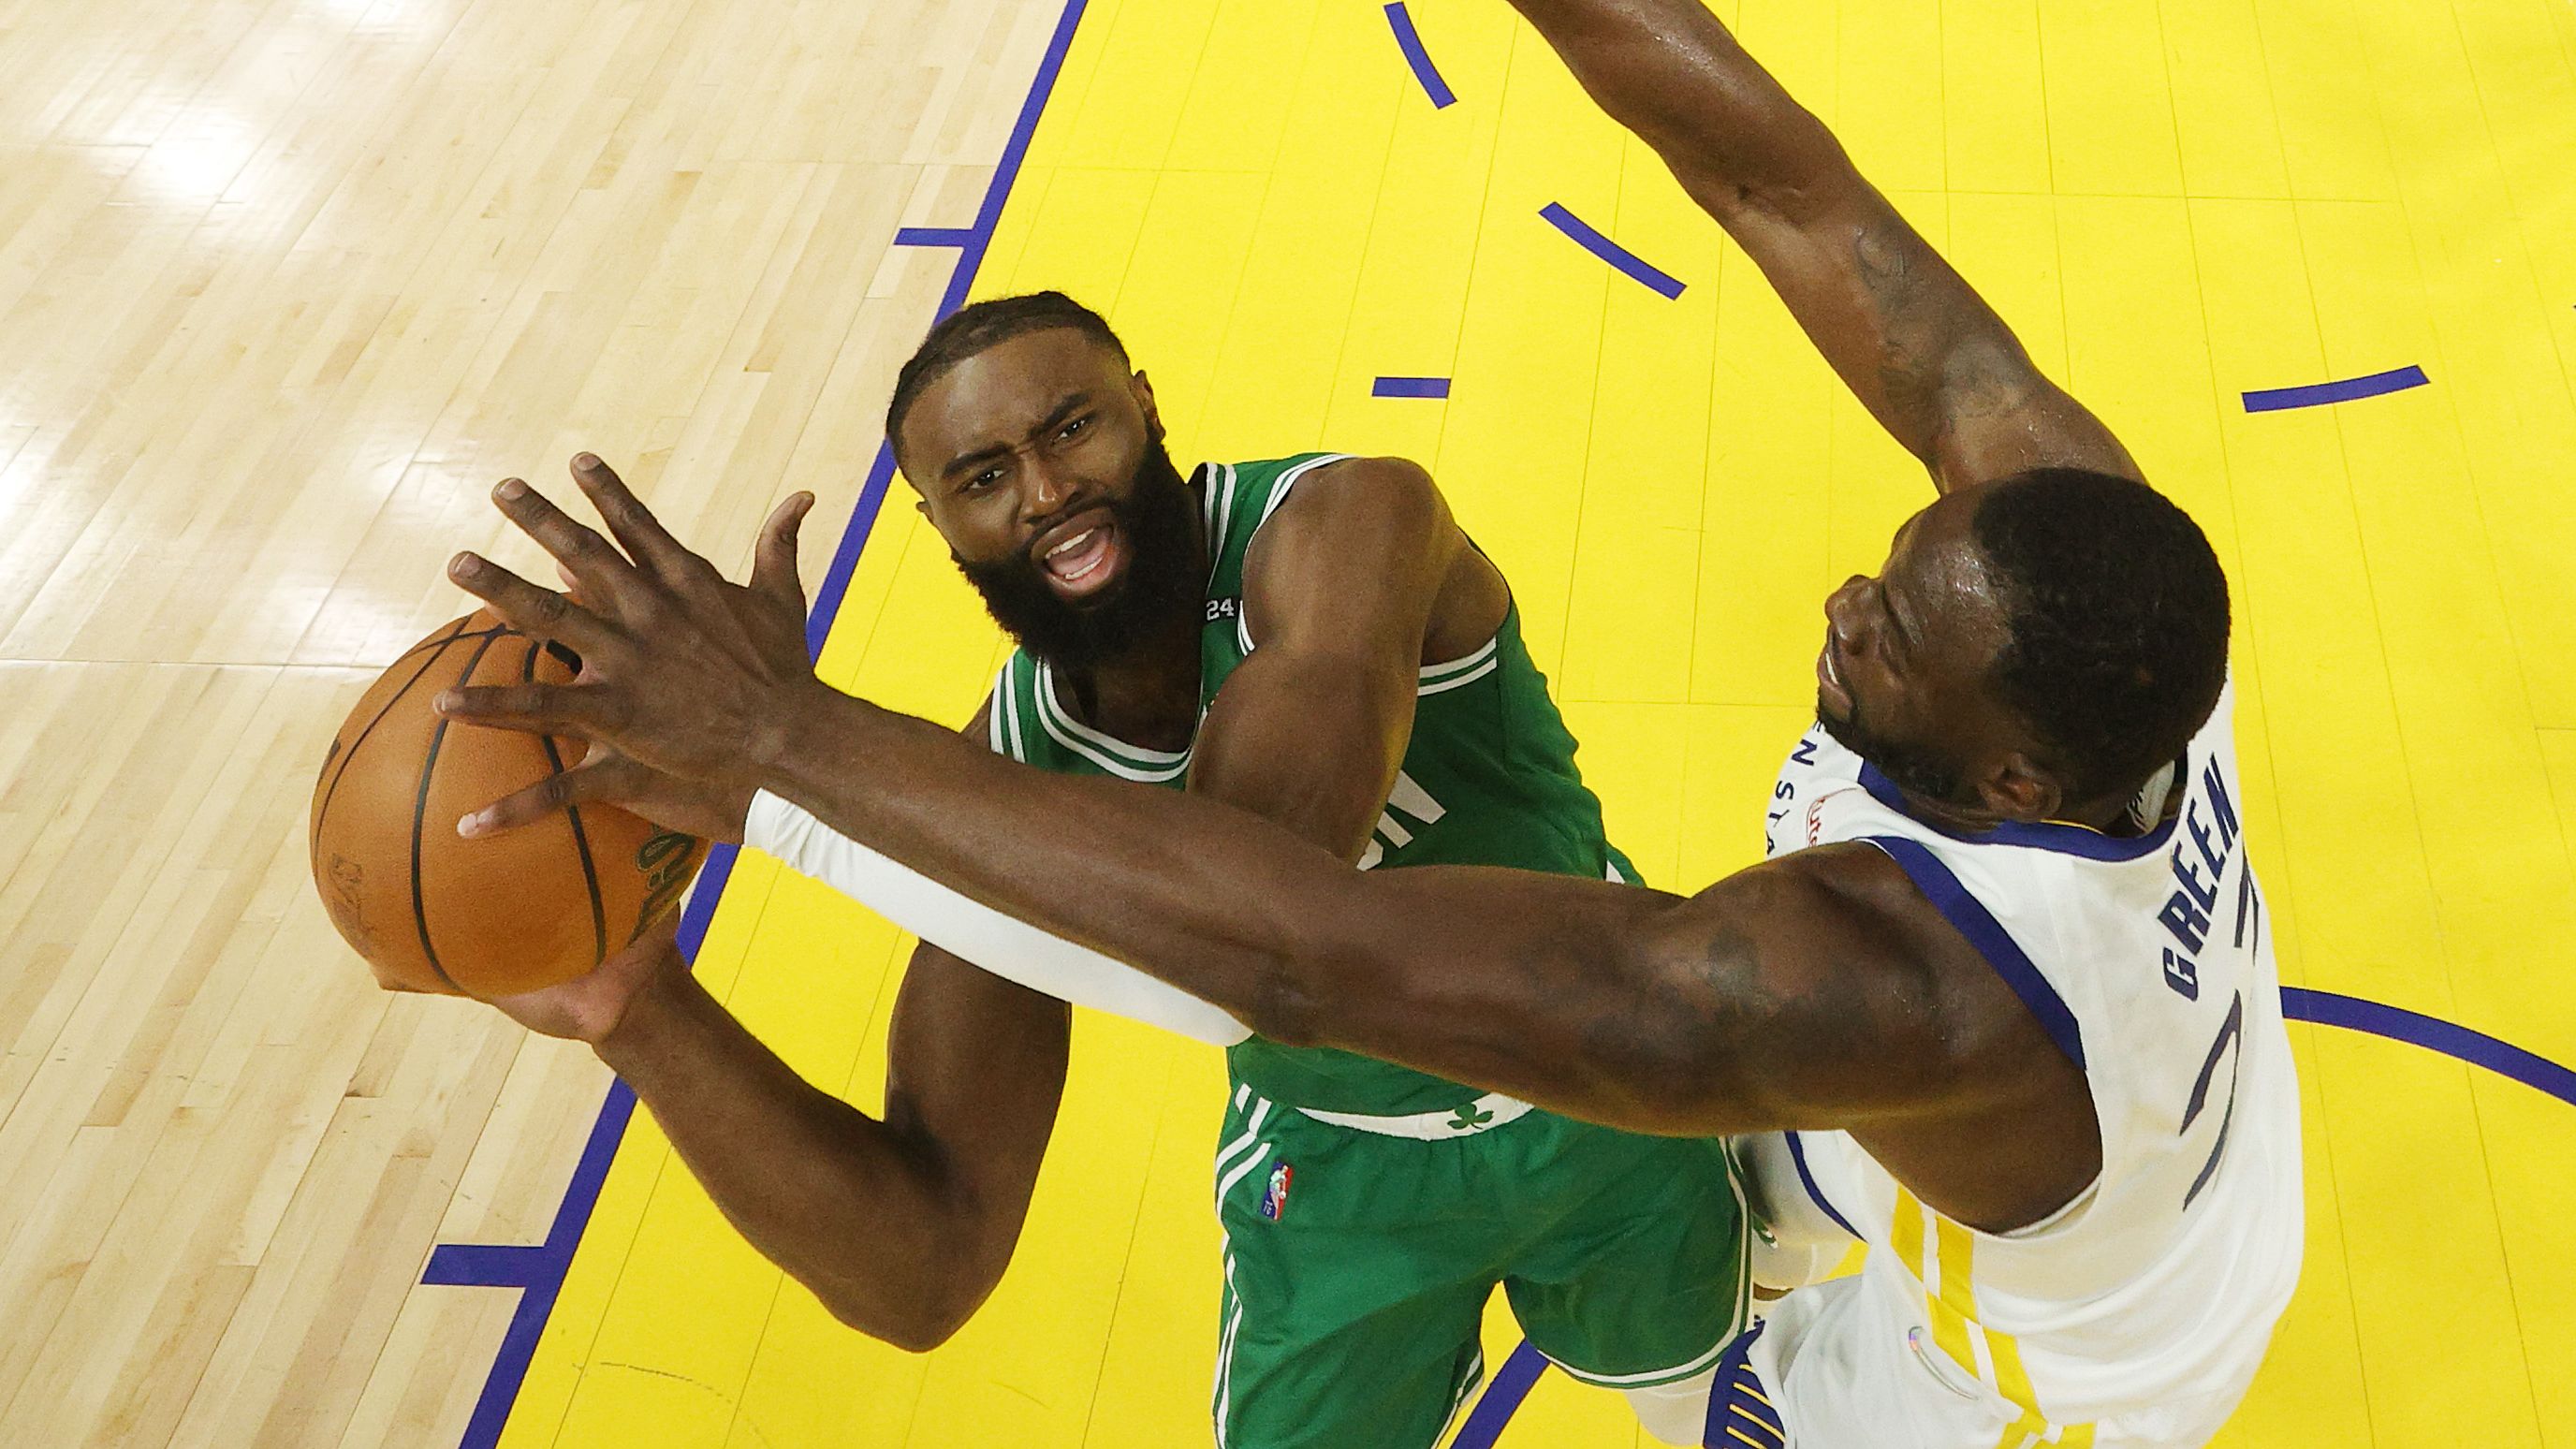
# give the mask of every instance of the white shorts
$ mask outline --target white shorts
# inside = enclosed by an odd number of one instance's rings
[[[2011,1402],[1948,1362],[1939,1348],[1892,1309],[1883,1295],[1856,1275],[1797,1289],[1772,1304],[1745,1357],[1754,1381],[1783,1421],[1787,1449],[2019,1449],[2068,1442],[2055,1427],[2025,1445],[2010,1444],[2003,1435],[2021,1416]],[[2254,1365],[2247,1365],[2241,1381],[2214,1393],[2165,1399],[2092,1426],[2090,1436],[2071,1440],[2098,1449],[2197,1449],[2214,1437],[2250,1385]]]

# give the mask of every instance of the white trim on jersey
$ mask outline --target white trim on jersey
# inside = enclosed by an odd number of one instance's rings
[[[1424,666],[1419,672],[1417,697],[1426,697],[1461,687],[1489,675],[1499,668],[1498,633],[1477,650],[1462,658],[1439,664]]]
[[[1245,1131],[1219,1151],[1216,1158],[1217,1172],[1222,1180],[1232,1158],[1257,1139],[1261,1128],[1274,1105],[1268,1099],[1260,1099],[1248,1119]],[[1247,1086],[1239,1089],[1237,1107],[1250,1090]],[[1218,1195],[1221,1201],[1224,1190],[1220,1187]]]
[[[1075,721],[1056,697],[1052,667],[1040,661],[1036,667],[1034,689],[1039,723],[1059,744],[1122,779],[1148,783],[1165,783],[1181,777],[1189,765],[1189,753],[1152,750],[1123,741]]]
[[[1283,471],[1274,483],[1250,536],[1255,537],[1285,500],[1292,487],[1307,474],[1323,466],[1348,460],[1354,455],[1324,454],[1295,465]],[[1250,607],[1248,582],[1246,578],[1245,598],[1236,615],[1236,632],[1240,651],[1249,656],[1255,648],[1248,626]],[[1222,534],[1212,539],[1212,548],[1221,545]],[[1248,537],[1244,555],[1248,565],[1250,545]],[[1231,498],[1231,487],[1226,495]]]
[[[1221,1235],[1221,1258],[1224,1270],[1224,1288],[1233,1301],[1222,1328],[1211,1407],[1217,1449],[1227,1449],[1226,1429],[1230,1408],[1231,1375],[1235,1345],[1243,1317],[1243,1299],[1235,1281],[1235,1260],[1230,1248],[1230,1236]]]
[[[1272,1150],[1274,1143],[1268,1139],[1262,1139],[1250,1154],[1240,1159],[1219,1181],[1216,1196],[1220,1208],[1225,1197],[1247,1175],[1256,1169]]]
[[[985,712],[987,720],[988,744],[994,754],[1013,757],[1004,740],[1004,722],[1010,690],[1010,664],[1007,659],[997,674],[986,704]]]
[[[1211,578],[1223,555],[1224,542],[1230,526],[1237,475],[1235,465],[1227,463],[1210,465],[1216,476],[1211,478],[1209,485],[1209,529],[1207,538],[1210,555]]]
[[[1409,1114],[1391,1115],[1345,1113],[1298,1107],[1293,1110],[1318,1122],[1382,1136],[1437,1142],[1479,1134],[1514,1122],[1534,1109],[1532,1104],[1500,1093],[1486,1093],[1461,1107]]]
[[[1008,687],[1007,675],[1009,670],[1005,665],[1005,681],[1000,691],[1011,757],[1018,762],[1028,763],[1028,755],[1016,691]]]

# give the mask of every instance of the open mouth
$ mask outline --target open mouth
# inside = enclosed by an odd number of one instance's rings
[[[1104,510],[1051,531],[1034,550],[1038,564],[1059,596],[1076,600],[1092,594],[1109,584],[1120,573],[1125,553],[1120,532],[1111,516]]]
[[[1836,659],[1838,640],[1829,627],[1824,646],[1818,657],[1817,670],[1820,699],[1839,715],[1848,717],[1852,707],[1852,698],[1841,677]]]

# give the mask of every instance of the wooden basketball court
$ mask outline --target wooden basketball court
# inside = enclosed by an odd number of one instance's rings
[[[807,541],[829,679],[897,707],[962,720],[990,677],[998,642],[878,447],[892,371],[943,305],[1051,285],[1104,309],[1153,378],[1183,462],[1329,447],[1422,459],[1509,575],[1619,841],[1656,885],[1690,888],[1759,854],[1761,798],[1810,708],[1818,605],[1928,493],[1922,477],[1841,393],[1754,272],[1493,0],[1093,0],[587,0],[0,0],[0,1445],[741,1448],[1204,1444],[1218,1277],[1207,1178],[1223,1075],[1215,1052],[1086,1017],[1059,1132],[1012,1275],[963,1335],[923,1358],[855,1337],[742,1245],[596,1061],[466,1002],[381,995],[333,934],[306,878],[306,793],[332,731],[376,667],[467,605],[438,567],[464,546],[533,566],[483,498],[508,473],[564,493],[562,459],[587,446],[616,462],[685,537],[737,566],[772,501],[801,487],[825,499]],[[2576,373],[2576,9],[2551,0],[1723,0],[1718,8],[2215,538],[2235,584],[2248,829],[2275,908],[2307,1089],[2310,1240],[2304,1286],[2230,1446],[2575,1446],[2576,972]],[[902,941],[854,908],[751,857],[700,887],[701,972],[800,1071],[873,1107]],[[1637,1443],[1617,1400],[1505,1369],[1456,1435],[1469,1447]]]

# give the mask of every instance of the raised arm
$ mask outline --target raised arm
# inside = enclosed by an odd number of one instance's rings
[[[1689,193],[1752,256],[1829,363],[1879,422],[1927,467],[1943,491],[2038,466],[2071,466],[2138,478],[2135,461],[2094,415],[2039,372],[2006,324],[1856,169],[1832,134],[1755,62],[1699,0],[1512,0],[1605,111],[1651,146]]]

